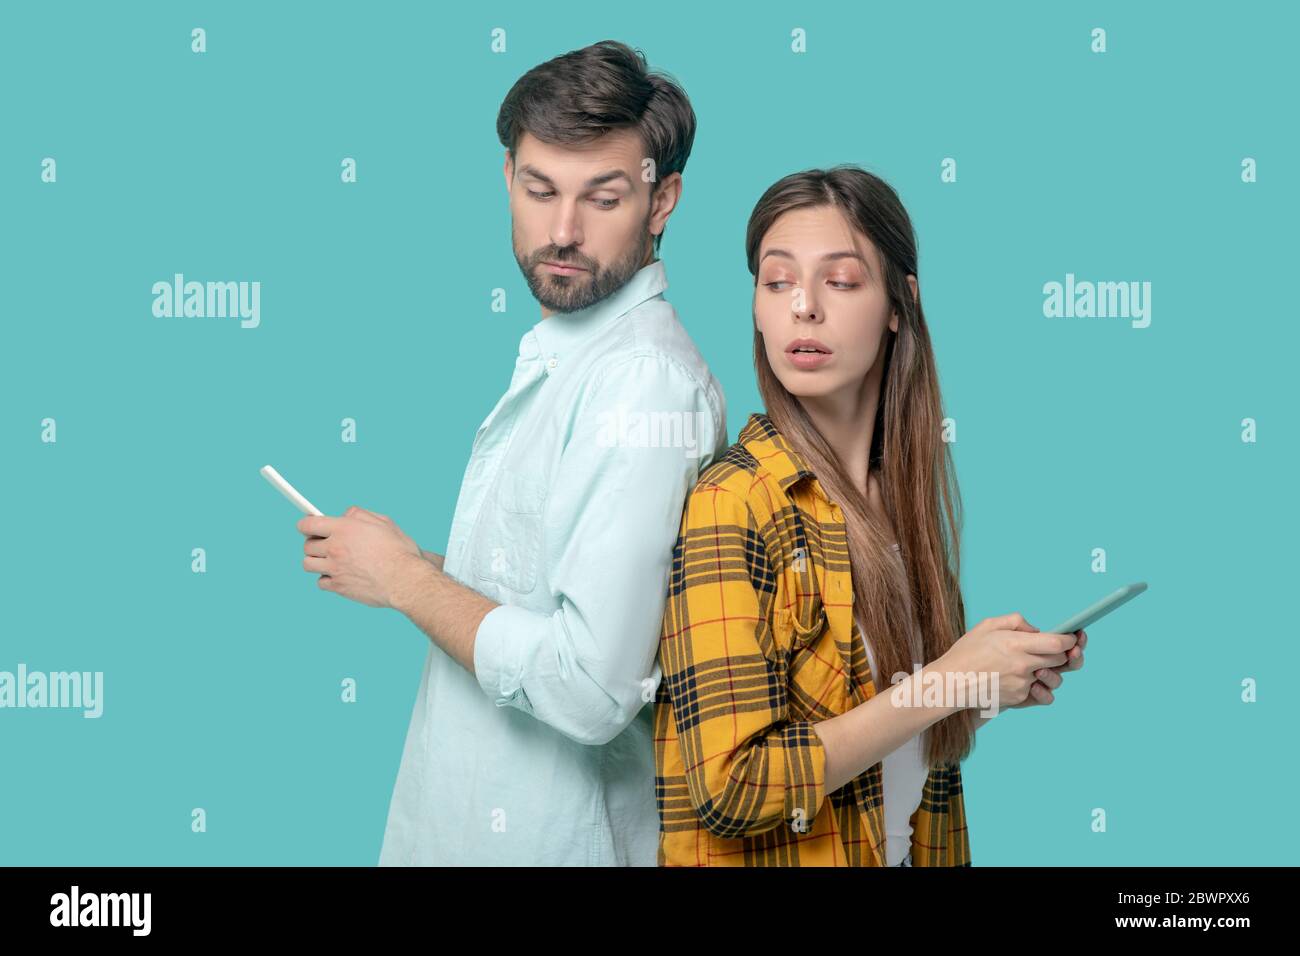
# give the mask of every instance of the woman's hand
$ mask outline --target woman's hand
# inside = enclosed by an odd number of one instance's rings
[[[1031,686],[1029,698],[1019,704],[1013,705],[1014,709],[1040,705],[1047,705],[1054,701],[1053,691],[1060,686],[1063,680],[1062,673],[1078,670],[1084,665],[1083,654],[1087,639],[1086,630],[1073,631],[1078,641],[1067,653],[1068,662],[1064,665],[1051,668],[1042,668],[1035,674],[1036,678],[1035,683]]]
[[[1072,659],[1068,652],[1076,648],[1078,633],[1064,635],[1042,632],[1016,613],[983,620],[958,640],[936,663],[939,670],[959,674],[974,673],[979,682],[991,682],[991,675],[997,674],[997,705],[998,710],[1051,702],[1053,689],[1061,683],[1060,671],[1076,669],[1082,665],[1082,652]],[[966,700],[977,702],[981,698],[977,688],[967,688]]]

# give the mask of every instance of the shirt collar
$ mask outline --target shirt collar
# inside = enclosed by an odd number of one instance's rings
[[[574,353],[598,329],[608,322],[623,316],[642,303],[662,294],[668,287],[663,261],[656,259],[639,270],[620,288],[604,299],[585,308],[567,313],[556,313],[538,322],[524,338],[532,336],[543,359],[562,359]],[[521,342],[521,354],[528,350]]]
[[[809,480],[813,492],[819,497],[829,502],[814,473],[807,465],[804,459],[778,430],[766,414],[754,413],[750,417],[738,436],[738,440],[773,476],[786,494],[790,495],[793,486],[804,479]]]

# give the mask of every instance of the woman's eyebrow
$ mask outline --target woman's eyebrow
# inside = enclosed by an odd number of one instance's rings
[[[870,265],[860,253],[850,250],[844,250],[827,253],[821,257],[821,261],[828,261],[846,258],[852,258],[857,260],[870,272]],[[768,257],[773,255],[791,259],[796,258],[787,250],[778,248],[768,249],[760,259],[760,263]]]

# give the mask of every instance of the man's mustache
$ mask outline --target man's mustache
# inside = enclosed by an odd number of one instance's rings
[[[534,266],[546,262],[551,262],[564,265],[583,268],[594,274],[597,265],[570,252],[566,252],[551,246],[550,249],[534,254],[532,263]]]

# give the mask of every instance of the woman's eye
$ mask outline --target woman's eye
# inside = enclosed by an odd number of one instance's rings
[[[546,199],[553,195],[553,191],[539,192],[531,190],[527,190],[528,193],[532,198],[540,200]]]
[[[790,284],[785,280],[775,280],[763,284],[768,288],[773,291],[778,291],[773,287],[776,286],[786,284]]]
[[[858,287],[859,284],[854,282],[848,282],[836,280],[830,280],[830,285],[845,289],[854,288]]]

